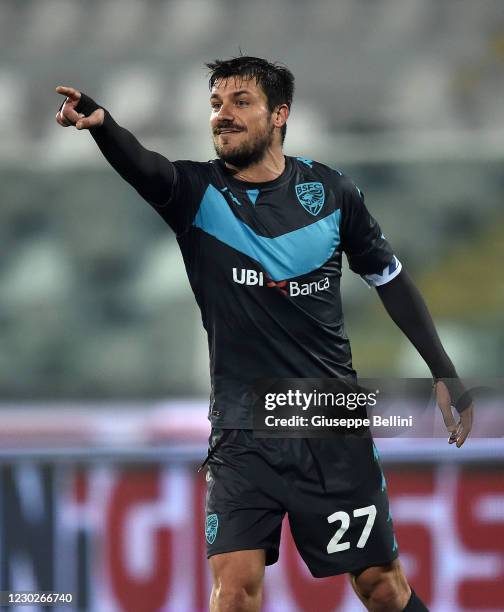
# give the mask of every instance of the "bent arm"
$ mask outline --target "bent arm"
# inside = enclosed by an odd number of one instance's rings
[[[135,188],[142,197],[155,206],[163,206],[170,198],[175,180],[175,168],[170,161],[158,153],[145,149],[132,133],[117,124],[107,110],[103,109],[106,114],[102,126],[93,127],[89,130],[96,143],[107,160],[120,175],[124,179]],[[80,101],[74,110],[87,116],[101,107],[87,95],[82,93]]]
[[[432,318],[420,293],[407,272],[403,269],[393,280],[376,288],[382,302],[391,318],[412,343],[426,363],[435,379],[443,379],[449,390],[454,404],[459,412],[464,410],[472,401],[459,379],[453,364],[443,347],[434,325]]]

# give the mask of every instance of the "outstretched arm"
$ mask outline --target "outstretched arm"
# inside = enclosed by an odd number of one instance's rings
[[[469,434],[472,426],[472,401],[459,379],[454,366],[444,349],[435,328],[432,318],[420,293],[404,269],[393,280],[376,288],[379,295],[388,313],[392,319],[413,344],[427,364],[435,380],[437,401],[443,415],[444,422],[450,434],[449,443],[456,442],[457,447],[461,446]],[[451,408],[453,404],[460,415],[460,422],[456,424]]]
[[[116,123],[109,113],[88,96],[73,88],[60,86],[55,90],[66,97],[56,116],[56,121],[63,127],[75,126],[77,130],[88,129],[107,160],[118,173],[139,192],[142,197],[155,206],[163,206],[170,199],[175,179],[175,172],[173,164],[167,159],[158,153],[149,150],[142,146],[133,134]]]

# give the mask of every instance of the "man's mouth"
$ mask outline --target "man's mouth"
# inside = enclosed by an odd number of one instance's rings
[[[233,128],[221,128],[223,129],[218,129],[217,132],[218,135],[225,134],[233,133],[237,133],[242,131],[241,129]]]

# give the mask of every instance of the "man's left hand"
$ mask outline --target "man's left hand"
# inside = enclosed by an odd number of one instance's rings
[[[438,380],[435,384],[436,401],[441,411],[445,425],[450,435],[448,441],[449,444],[456,443],[457,448],[460,448],[465,441],[471,431],[473,420],[473,402],[460,413],[456,412],[460,417],[457,424],[453,414],[453,407],[456,399],[451,398],[447,385],[442,380]]]

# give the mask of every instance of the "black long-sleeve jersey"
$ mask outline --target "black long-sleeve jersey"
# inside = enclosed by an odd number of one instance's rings
[[[142,147],[131,133],[117,125],[107,111],[104,125],[90,131],[109,163],[148,201],[175,232],[191,286],[200,309],[209,344],[211,384],[209,418],[214,426],[228,428],[250,428],[252,423],[253,382],[261,378],[355,378],[349,341],[345,333],[340,293],[342,254],[346,254],[351,269],[363,277],[369,285],[376,286],[391,316],[417,347],[436,376],[456,376],[454,368],[442,347],[425,305],[394,255],[378,224],[365,207],[363,193],[345,176],[323,164],[303,157],[285,157],[285,169],[277,179],[267,182],[251,183],[236,179],[220,159],[205,162],[171,161]],[[98,106],[84,94],[77,111],[88,114]],[[400,308],[402,300],[409,308]]]
[[[174,162],[175,180],[170,200],[156,209],[176,233],[190,282],[202,314],[203,324],[208,334],[212,388],[210,416],[213,425],[228,427],[250,427],[253,381],[260,378],[311,378],[354,377],[349,342],[344,330],[340,293],[342,251],[346,252],[352,269],[374,283],[390,279],[399,272],[400,266],[378,225],[366,209],[362,195],[348,179],[326,166],[308,159],[287,157],[285,170],[277,179],[259,184],[236,180],[220,160],[203,163],[182,161]]]

